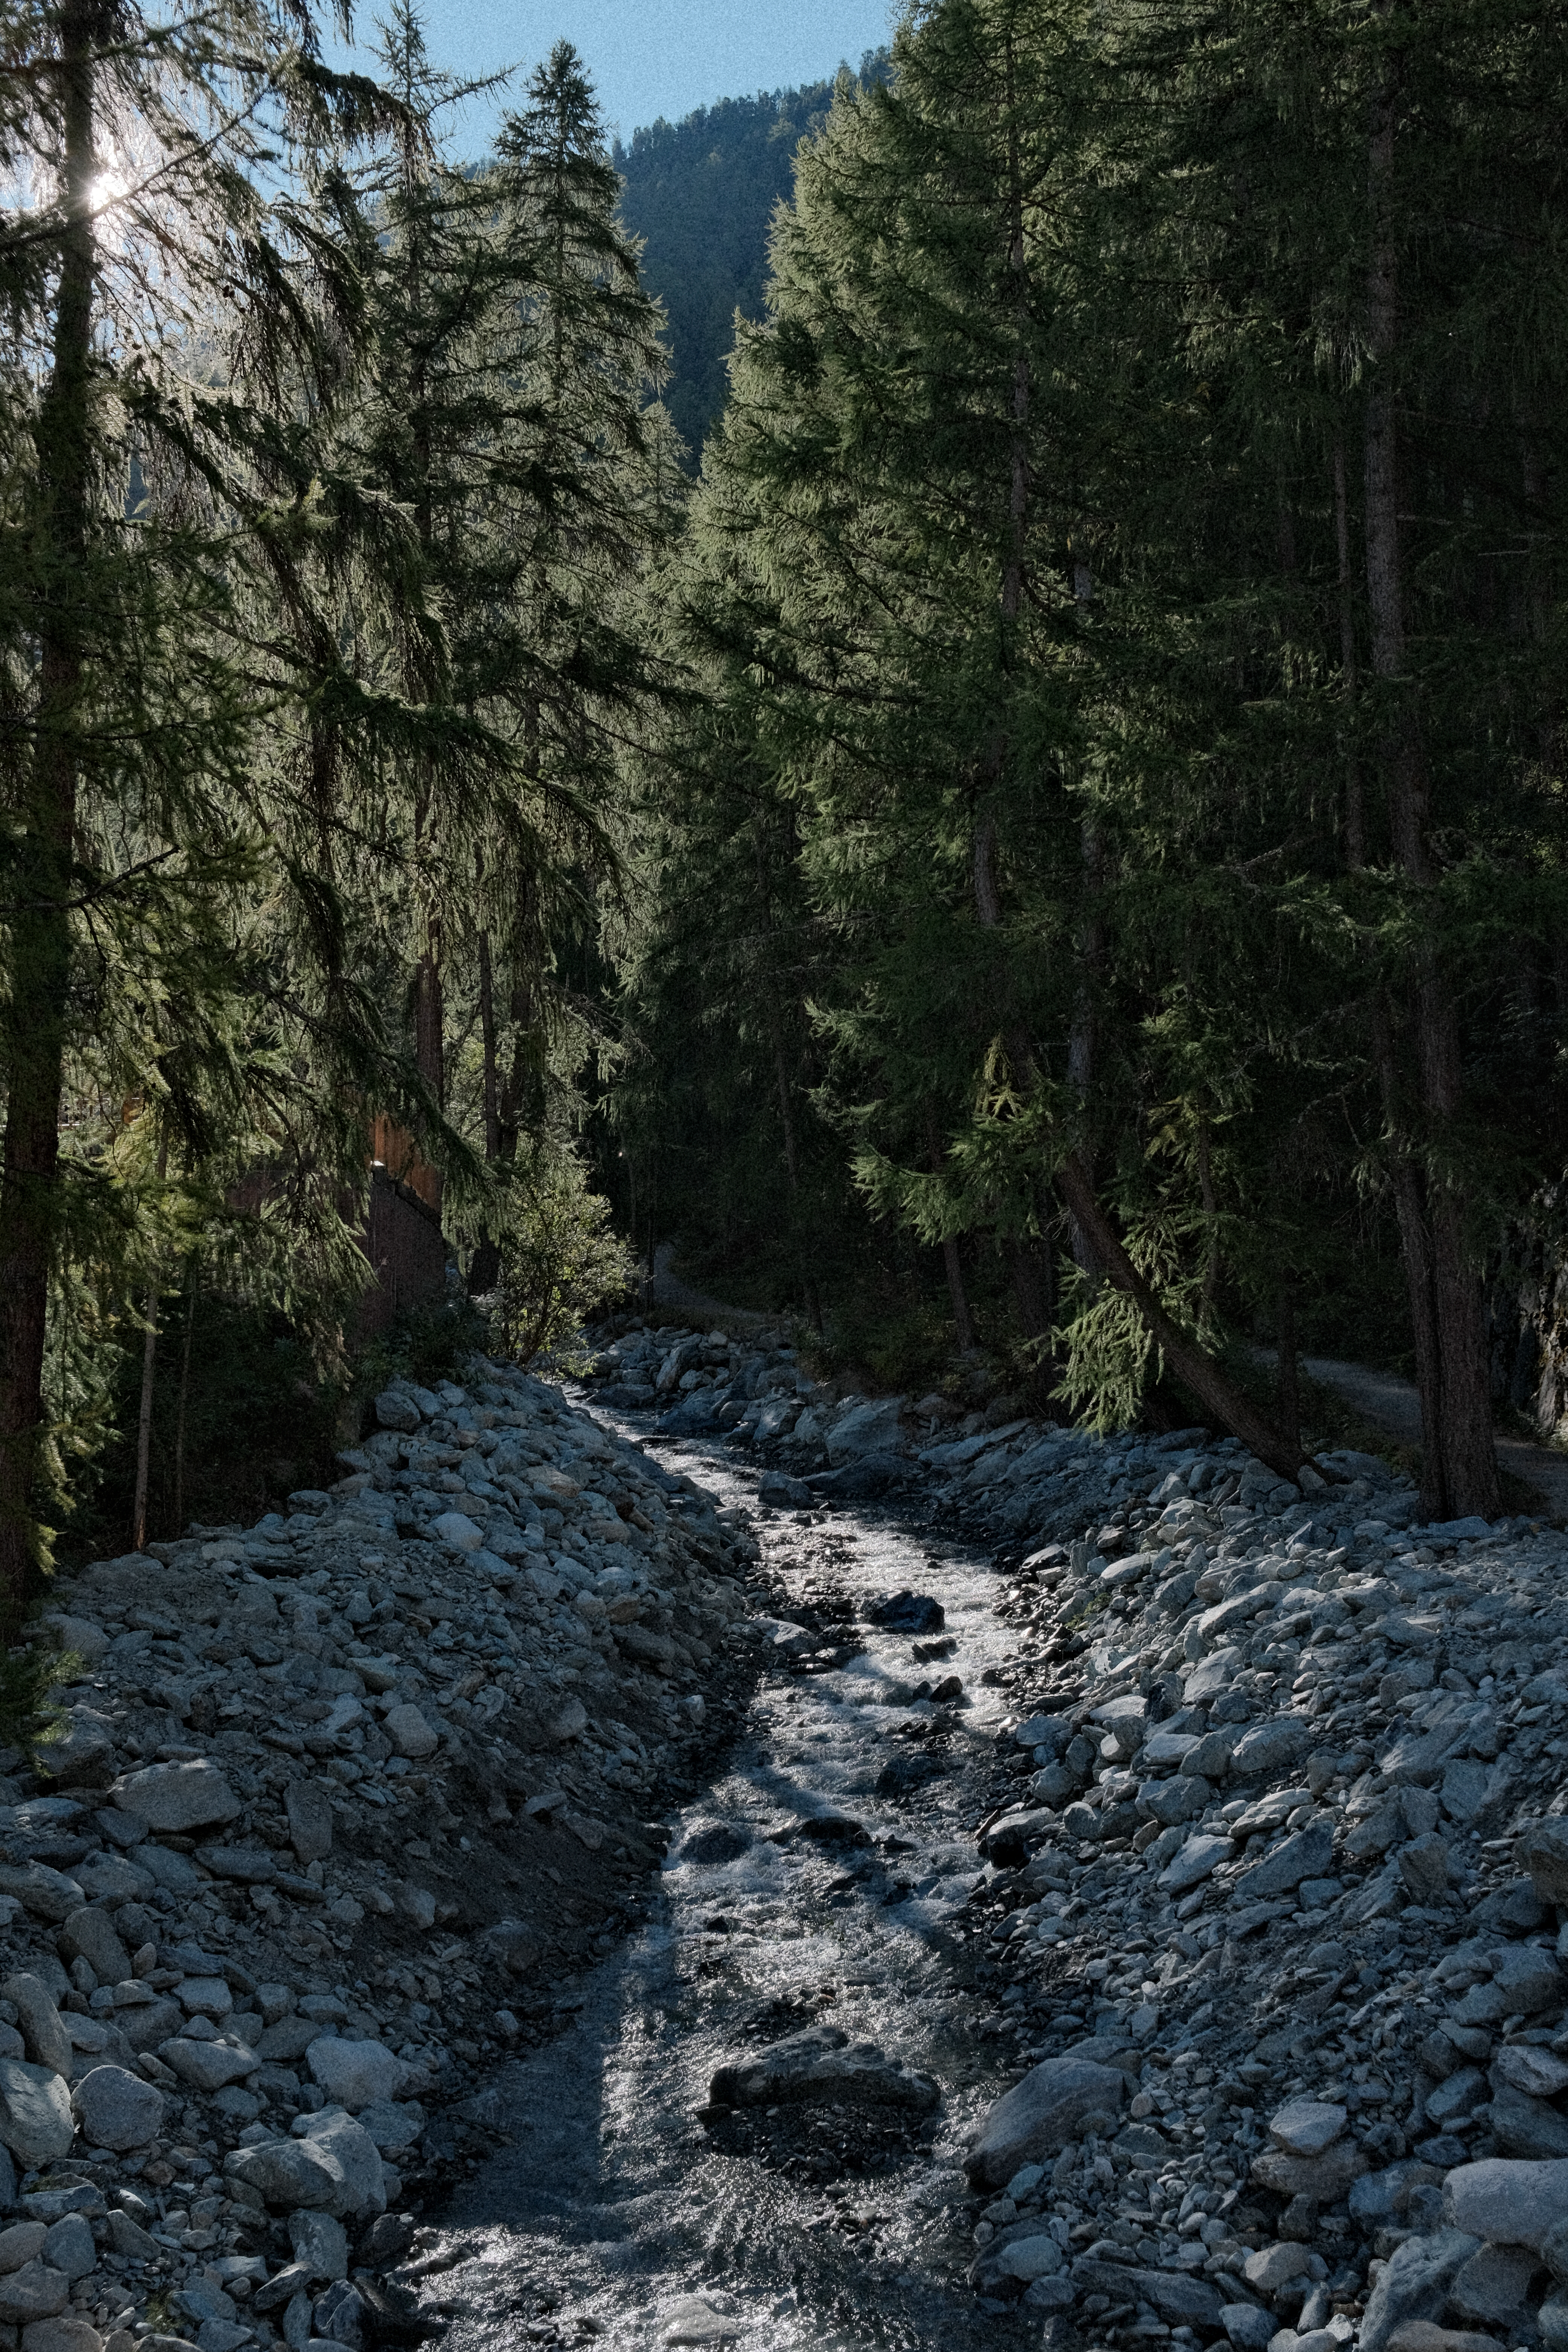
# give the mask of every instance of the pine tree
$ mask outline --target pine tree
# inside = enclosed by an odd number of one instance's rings
[[[353,224],[335,209],[322,165],[333,143],[358,136],[380,108],[374,90],[324,71],[309,16],[242,5],[223,16],[158,18],[69,1],[26,11],[15,28],[3,124],[8,182],[21,196],[0,232],[0,270],[13,329],[3,375],[7,551],[0,631],[11,741],[0,880],[5,926],[0,1026],[6,1118],[0,1189],[0,1596],[14,1614],[44,1549],[36,1514],[53,1456],[43,1380],[50,1284],[95,1218],[106,1243],[105,1146],[119,1122],[108,1107],[162,1092],[159,1000],[196,1003],[193,1056],[215,1086],[257,1057],[235,1045],[256,967],[236,959],[236,919],[259,881],[260,845],[248,822],[255,749],[268,698],[239,578],[293,571],[289,541],[310,518],[279,508],[262,480],[277,437],[306,449],[298,410],[331,402],[352,331],[358,253]]]

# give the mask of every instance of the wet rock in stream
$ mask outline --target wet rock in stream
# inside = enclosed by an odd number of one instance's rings
[[[729,2063],[716,2071],[710,2084],[710,2107],[721,2109],[785,2103],[848,2105],[859,2107],[889,2106],[927,2113],[941,2104],[941,2090],[930,2077],[915,2072],[869,2041],[853,2042],[842,2029],[821,2023],[779,2042],[752,2058]]]

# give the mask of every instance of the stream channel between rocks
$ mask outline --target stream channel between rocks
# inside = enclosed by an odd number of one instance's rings
[[[921,1537],[878,1507],[763,1513],[757,1529],[781,1607],[814,1610],[818,1636],[782,1620],[746,1713],[708,1789],[673,1822],[669,1854],[646,1927],[585,1979],[574,2025],[498,2078],[497,2120],[513,2144],[464,2183],[449,2211],[444,2260],[467,2255],[441,2284],[450,2351],[553,2336],[630,2346],[741,2339],[761,2347],[1037,2342],[1040,2315],[986,2307],[964,2282],[972,2254],[958,2160],[965,2127],[998,2086],[950,1924],[975,1884],[977,1795],[1008,1701],[981,1678],[1007,1651],[993,1564],[979,1549]],[[715,2069],[821,2022],[939,2082],[942,2102],[931,2111],[787,2104],[702,2118]],[[702,1442],[654,1442],[658,1457],[730,1505],[756,1508],[759,1474]],[[871,1606],[908,1589],[939,1602],[946,1624],[924,1635],[875,1629]],[[910,1694],[957,1675],[964,1689],[957,1704]],[[918,1801],[889,1790],[889,1767]]]

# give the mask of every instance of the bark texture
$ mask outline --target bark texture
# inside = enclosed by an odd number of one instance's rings
[[[63,142],[60,197],[63,217],[50,378],[41,398],[36,433],[41,487],[33,555],[45,625],[39,635],[36,746],[18,793],[21,824],[14,870],[18,905],[12,933],[14,984],[4,1037],[9,1080],[0,1192],[0,1608],[13,1622],[23,1607],[38,1559],[35,1492],[44,1422],[43,1373],[48,1283],[60,1213],[59,1141],[72,948],[70,901],[90,609],[88,560],[91,513],[91,345],[95,268],[89,198],[94,173],[94,52],[105,30],[103,10],[91,0],[67,0],[59,17],[58,78]]]

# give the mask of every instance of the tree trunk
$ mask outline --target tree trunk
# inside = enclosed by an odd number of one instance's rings
[[[1095,1196],[1093,1185],[1080,1156],[1072,1152],[1056,1176],[1058,1191],[1095,1268],[1131,1298],[1170,1365],[1208,1412],[1281,1476],[1294,1479],[1304,1460],[1301,1451],[1273,1428],[1197,1343],[1177,1326],[1135,1268]],[[976,831],[973,869],[977,913],[984,927],[995,928],[1001,918],[1000,887],[995,868],[995,832],[987,817]],[[1037,1067],[1032,1044],[1016,1019],[1005,1028],[1004,1038],[1015,1084],[1021,1094],[1032,1094],[1037,1084]]]
[[[780,1110],[790,1202],[790,1220],[806,1312],[814,1328],[820,1334],[825,1327],[819,1286],[807,1267],[799,1218],[799,1153],[783,1016],[776,985],[770,971],[764,987]],[[753,842],[758,878],[762,934],[771,946],[773,932],[767,863],[760,835]]]
[[[1369,196],[1373,238],[1367,286],[1368,344],[1373,368],[1365,415],[1366,571],[1373,669],[1386,695],[1382,746],[1394,858],[1416,890],[1431,891],[1436,877],[1428,839],[1430,778],[1417,713],[1406,677],[1405,593],[1400,535],[1394,373],[1398,349],[1398,261],[1392,224],[1395,135],[1402,62],[1395,52],[1375,104],[1369,151]],[[1498,1516],[1502,1503],[1491,1422],[1489,1351],[1483,1282],[1466,1248],[1464,1202],[1452,1181],[1422,1180],[1413,1166],[1404,1189],[1426,1192],[1423,1246],[1405,1253],[1422,1399],[1424,1505],[1434,1517]],[[1416,946],[1411,1004],[1417,1097],[1429,1133],[1452,1135],[1462,1106],[1462,1055],[1457,1011],[1434,947],[1426,939]],[[1375,0],[1375,14],[1387,17],[1393,0]],[[1401,1203],[1402,1235],[1410,1210]]]
[[[132,1550],[139,1552],[145,1547],[151,1438],[153,1407],[158,1332],[159,1285],[156,1271],[148,1285],[144,1305],[145,1331],[138,1424],[136,1475],[132,1532]],[[167,1136],[161,1137],[156,1169],[161,1187],[167,1173]]]
[[[490,943],[488,929],[480,929],[478,940],[479,992],[483,1063],[482,1080],[486,1161],[492,1164],[500,1159],[500,1136],[496,1027]]]
[[[1080,831],[1085,887],[1084,912],[1077,941],[1079,978],[1068,1050],[1068,1080],[1081,1103],[1087,1100],[1092,1081],[1098,1049],[1098,982],[1104,952],[1104,928],[1100,908],[1103,877],[1103,845],[1099,824],[1087,819]],[[1086,1235],[1069,1212],[1069,1245],[1075,1262],[1085,1275],[1094,1277],[1100,1272]],[[1094,1175],[1093,1144],[1087,1140],[1080,1149],[1081,1163],[1092,1184]]]
[[[199,1282],[199,1265],[193,1261],[190,1277],[190,1296],[182,1358],[182,1366],[175,1429],[174,1478],[174,1517],[173,1533],[177,1538],[184,1528],[184,1472],[185,1434],[190,1371]]]
[[[438,921],[433,917],[426,925],[426,944],[416,971],[416,1058],[419,1073],[437,1104],[445,1108],[444,1021],[443,992],[440,968],[440,934]]]
[[[94,48],[103,12],[94,0],[65,0],[58,17],[63,213],[51,370],[35,428],[41,491],[33,555],[39,613],[37,725],[33,752],[17,794],[21,822],[14,846],[11,983],[4,1021],[8,1084],[0,1199],[0,1613],[13,1624],[23,1608],[37,1559],[34,1486],[41,1441],[47,1286],[59,1215],[58,1146],[72,946],[68,905],[73,858],[81,702],[85,684],[87,563],[91,491],[90,362],[95,263],[89,198],[94,173]]]
[[[1007,1239],[1005,1243],[1021,1331],[1026,1339],[1046,1339],[1050,1335],[1054,1315],[1054,1295],[1053,1272],[1048,1244],[1040,1239],[1025,1235]]]
[[[131,1539],[131,1550],[141,1553],[145,1544],[151,1441],[157,1349],[159,1290],[156,1279],[148,1284],[144,1303],[145,1331],[138,1424],[135,1486]]]
[[[966,1355],[975,1349],[975,1334],[966,1291],[957,1235],[943,1234],[942,1244],[945,1273],[960,1352]],[[925,1109],[928,1164],[933,1176],[941,1174],[942,1159],[940,1132],[933,1105],[928,1101]]]
[[[488,929],[481,928],[478,936],[479,997],[482,1053],[482,1096],[486,1163],[496,1163],[500,1156],[500,1120],[491,953]],[[494,1289],[500,1275],[500,1250],[488,1228],[479,1239],[469,1265],[468,1288],[470,1297],[481,1297]]]
[[[1300,1454],[1300,1414],[1299,1364],[1295,1313],[1295,1278],[1288,1272],[1279,1286],[1277,1305],[1277,1415],[1281,1435],[1289,1447]]]
[[[1177,1326],[1132,1265],[1075,1155],[1068,1154],[1055,1180],[1068,1206],[1079,1222],[1105,1276],[1131,1299],[1170,1367],[1210,1414],[1283,1478],[1295,1480],[1305,1459],[1300,1448],[1277,1431],[1230,1382],[1204,1349]]]

